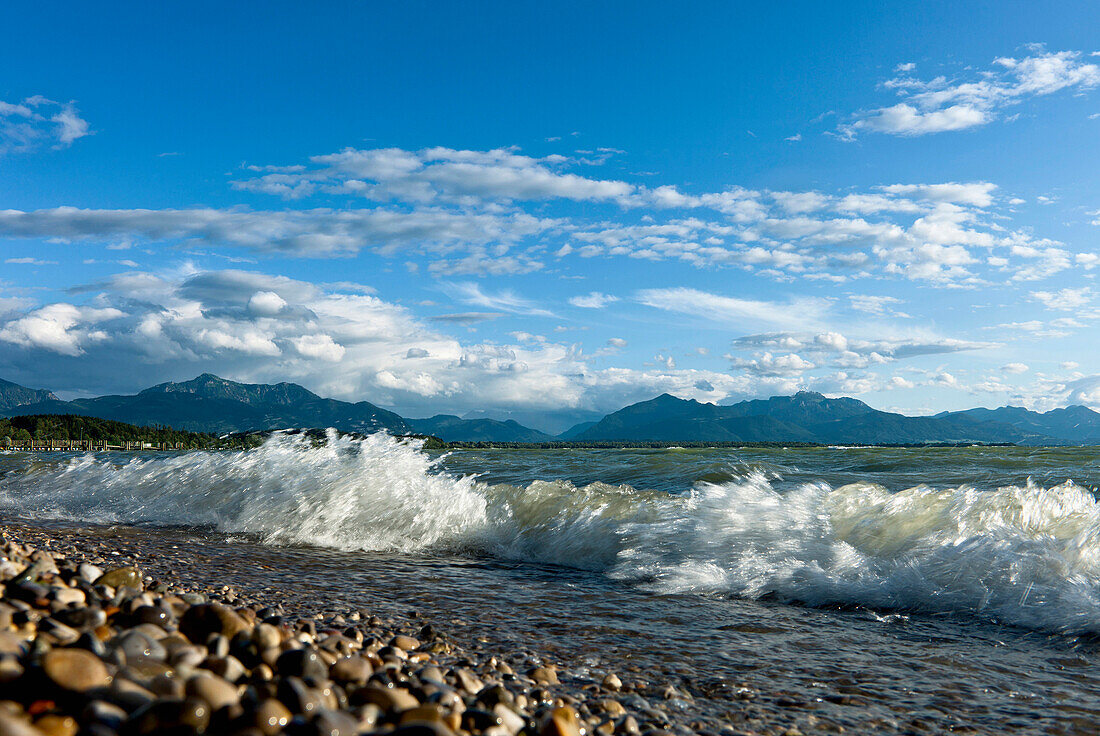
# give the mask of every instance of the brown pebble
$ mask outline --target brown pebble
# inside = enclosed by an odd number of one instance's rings
[[[400,726],[395,730],[391,732],[392,736],[454,736],[454,731],[441,723],[419,722]]]
[[[213,712],[223,707],[236,704],[240,701],[236,686],[217,676],[200,674],[193,677],[187,681],[185,688],[186,695],[200,698],[208,704]]]
[[[404,724],[416,722],[425,722],[442,723],[444,714],[440,707],[433,705],[422,705],[402,711],[399,718],[399,724]]]
[[[43,732],[48,736],[74,736],[77,734],[79,727],[75,719],[70,716],[55,714],[47,714],[37,719],[34,724],[36,728]]]
[[[399,688],[385,688],[373,685],[368,685],[354,691],[351,696],[352,703],[356,705],[372,704],[378,706],[384,712],[400,711],[419,706],[419,701],[405,689]]]
[[[281,733],[292,718],[292,714],[280,701],[270,697],[257,705],[252,717],[252,721],[262,732],[268,736]]]
[[[329,736],[356,736],[359,732],[359,724],[357,720],[347,713],[338,710],[324,709],[315,716],[311,724],[315,732]]]
[[[24,719],[16,716],[0,712],[0,736],[42,736],[42,732],[37,729]]]
[[[96,585],[105,585],[117,589],[123,587],[127,587],[139,590],[144,589],[141,572],[135,567],[128,566],[111,569],[107,571],[93,582]]]
[[[329,673],[332,679],[338,682],[364,684],[373,674],[373,668],[368,661],[358,656],[351,656],[337,661],[331,667]]]
[[[24,675],[24,668],[15,655],[7,654],[2,654],[0,657],[0,685],[11,683]]]
[[[5,631],[0,631],[0,654],[6,654],[21,655],[27,650],[27,643],[25,640],[13,633]]]
[[[541,736],[582,736],[576,711],[572,707],[564,706],[553,709],[546,717],[539,732]]]
[[[528,676],[532,678],[536,683],[541,685],[552,684],[559,684],[556,668],[552,667],[538,667],[528,671]]]
[[[249,630],[250,626],[243,618],[232,609],[222,604],[211,603],[192,606],[183,616],[179,623],[179,631],[194,644],[205,644],[208,638],[213,634],[221,635],[231,639],[238,632]]]
[[[81,649],[53,649],[42,658],[42,668],[48,678],[56,685],[66,690],[77,692],[85,692],[94,688],[107,686],[112,680],[104,663],[92,653]]]

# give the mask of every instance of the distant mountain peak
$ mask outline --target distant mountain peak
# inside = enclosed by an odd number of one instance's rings
[[[699,403],[695,399],[678,397],[669,393],[665,392],[645,403]]]
[[[270,405],[288,405],[300,402],[320,400],[320,397],[297,384],[286,382],[275,384],[249,384],[232,381],[210,373],[203,373],[193,379],[181,382],[165,382],[146,389],[138,394],[171,393],[190,393],[204,398],[221,399],[230,399],[253,405],[261,404]]]
[[[8,381],[0,379],[0,410],[5,410],[46,401],[61,401],[56,395],[47,390],[33,389]]]

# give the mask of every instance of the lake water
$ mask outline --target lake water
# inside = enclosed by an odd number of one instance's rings
[[[670,681],[695,696],[678,707],[714,716],[748,707],[814,714],[860,732],[875,721],[883,730],[1094,733],[1100,714],[1100,510],[1094,492],[1100,481],[1100,450],[1093,448],[882,448],[461,451],[441,456],[379,434],[363,440],[336,439],[317,447],[300,437],[276,437],[260,449],[242,453],[43,455],[9,454],[0,459],[0,511],[13,518],[111,528],[232,569],[244,584],[341,604],[415,609],[490,649],[540,652],[595,671],[611,668],[653,681]]]

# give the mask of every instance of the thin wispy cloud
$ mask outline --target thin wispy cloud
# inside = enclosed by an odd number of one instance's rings
[[[0,154],[26,153],[45,148],[60,149],[69,147],[73,142],[92,133],[89,122],[81,117],[74,102],[59,103],[38,94],[14,103],[0,101]]]

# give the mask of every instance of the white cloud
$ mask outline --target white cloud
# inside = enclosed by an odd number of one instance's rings
[[[582,308],[597,309],[601,309],[613,302],[619,301],[618,297],[611,295],[593,291],[586,295],[582,295],[571,297],[568,301],[571,305]]]
[[[249,312],[261,316],[273,316],[278,314],[288,303],[274,291],[258,291],[249,298],[248,305]]]
[[[789,302],[780,302],[744,299],[714,294],[690,288],[645,289],[637,292],[634,298],[641,304],[666,311],[692,315],[703,319],[736,327],[756,328],[762,325],[800,327],[822,323],[828,310],[828,302],[815,298],[797,298]]]
[[[126,316],[120,310],[112,308],[79,307],[69,304],[60,303],[47,305],[8,322],[0,329],[0,340],[27,348],[35,348],[70,356],[81,355],[89,343],[101,339],[101,331],[88,329],[90,325]]]
[[[458,150],[437,147],[413,151],[398,149],[345,149],[338,153],[312,157],[310,167],[280,167],[273,172],[270,167],[252,167],[260,176],[234,182],[235,188],[295,198],[305,197],[317,192],[353,194],[378,201],[398,200],[423,202],[442,201],[464,203],[484,199],[500,201],[558,199],[627,202],[637,188],[625,182],[593,179],[561,171],[571,160],[561,156],[551,156],[539,159],[519,154],[513,148],[485,151]]]
[[[76,375],[82,389],[100,393],[130,390],[164,379],[166,370],[179,377],[208,370],[236,380],[263,382],[294,380],[321,394],[394,406],[409,416],[446,409],[461,412],[486,406],[559,410],[568,406],[607,412],[663,392],[710,401],[792,392],[805,385],[796,374],[810,362],[783,350],[736,374],[677,367],[671,353],[661,353],[659,363],[640,370],[620,367],[594,369],[578,346],[559,344],[532,334],[514,343],[462,342],[429,326],[406,309],[370,295],[257,272],[237,271],[202,271],[187,267],[159,273],[126,272],[72,291],[73,296],[89,296],[91,306],[61,302],[40,306],[12,302],[0,320],[0,340],[9,345],[4,358],[15,376],[34,373],[38,382],[60,390],[72,387]],[[474,299],[481,295],[503,307],[507,297],[478,289],[465,292]],[[598,354],[626,347],[626,341],[615,337]],[[506,305],[518,310],[529,307],[512,301]]]
[[[889,296],[863,295],[851,295],[849,298],[851,305],[854,310],[876,315],[885,315],[891,313],[893,305],[901,304],[902,300],[898,298]]]
[[[407,212],[385,209],[335,211],[327,209],[256,212],[238,209],[146,210],[91,210],[66,207],[32,211],[0,210],[0,235],[7,237],[105,241],[122,238],[134,238],[152,241],[196,241],[213,246],[231,245],[276,254],[318,257],[352,255],[368,247],[382,254],[391,254],[408,247],[445,248],[463,244],[510,243],[554,227],[557,223],[519,213],[501,214],[477,214],[432,210]]]
[[[1029,370],[1029,366],[1023,363],[1013,362],[1002,366],[1001,370],[1006,373],[1015,374],[1021,374],[1026,372]]]
[[[732,358],[732,367],[754,374],[770,376],[797,376],[817,366],[795,354],[776,355],[766,352],[758,358],[750,359]]]
[[[898,65],[897,70],[903,75],[886,81],[884,87],[895,90],[902,99],[898,104],[857,113],[852,121],[840,125],[837,130],[840,137],[850,140],[868,131],[903,136],[915,136],[967,129],[984,125],[1001,117],[1004,110],[1027,99],[1069,89],[1084,91],[1100,85],[1100,67],[1083,59],[1081,53],[1075,51],[1047,52],[1039,49],[1035,55],[1022,58],[997,58],[989,69],[980,71],[966,79],[952,80],[940,77],[924,81],[908,75],[915,68],[909,64]]]
[[[465,303],[490,309],[532,316],[554,316],[552,312],[542,309],[529,300],[519,296],[509,290],[505,290],[494,293],[485,292],[479,285],[473,282],[461,282],[444,284],[445,291],[452,297]]]
[[[0,154],[30,152],[43,147],[66,148],[76,140],[91,134],[89,123],[80,117],[74,102],[60,103],[38,95],[14,103],[0,102]]]
[[[880,187],[882,190],[890,194],[912,197],[917,199],[981,207],[989,207],[993,202],[992,194],[997,188],[996,184],[978,181],[961,183],[953,182],[937,184],[897,184]]]
[[[1071,252],[1057,242],[1008,229],[995,183],[982,181],[881,185],[862,192],[760,191],[734,186],[718,192],[688,193],[672,186],[618,188],[617,184],[568,173],[581,162],[563,157],[532,158],[506,148],[487,151],[377,149],[348,151],[312,159],[308,165],[249,167],[257,175],[247,189],[278,182],[292,188],[341,185],[326,195],[348,194],[355,207],[261,210],[240,207],[177,209],[84,209],[60,207],[30,211],[0,210],[0,236],[134,247],[162,244],[186,249],[235,247],[270,256],[319,258],[350,257],[366,252],[401,259],[408,271],[440,277],[528,274],[584,258],[628,258],[640,261],[678,261],[701,269],[728,268],[760,273],[772,279],[843,282],[874,276],[898,277],[946,286],[974,286],[993,268],[1015,280],[1038,280],[1075,266],[1087,269],[1100,265],[1097,254]],[[548,199],[604,202],[620,213],[643,213],[627,222],[576,207],[573,215],[545,216],[541,204],[526,212],[522,201]],[[368,174],[386,185],[363,207],[354,185]],[[554,214],[570,206],[562,201]]]
[[[1093,300],[1092,290],[1088,287],[1080,288],[1065,288],[1055,292],[1045,291],[1036,291],[1031,294],[1032,299],[1041,303],[1046,307],[1053,310],[1076,311],[1090,304]]]

